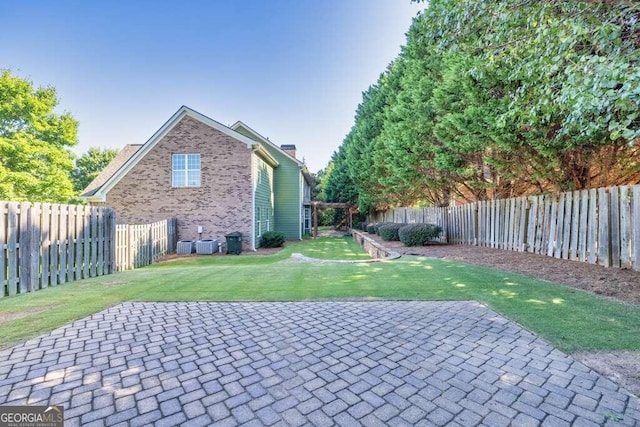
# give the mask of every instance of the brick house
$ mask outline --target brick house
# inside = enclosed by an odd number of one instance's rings
[[[262,233],[272,230],[283,232],[289,240],[300,240],[305,232],[310,232],[310,177],[303,162],[295,159],[295,146],[278,147],[240,121],[229,127],[183,105],[144,145],[127,145],[80,195],[94,205],[105,205],[116,209],[118,223],[148,223],[176,216],[178,224],[178,240],[217,239],[224,241],[225,234],[236,231],[243,233],[243,248],[249,251],[259,247]]]

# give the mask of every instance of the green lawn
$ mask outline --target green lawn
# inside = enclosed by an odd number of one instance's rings
[[[640,307],[616,302],[573,289],[515,274],[474,266],[421,257],[409,256],[391,262],[347,264],[315,264],[286,261],[294,251],[316,258],[355,259],[363,257],[362,252],[349,238],[325,238],[291,244],[277,254],[265,256],[231,256],[195,257],[163,263],[132,271],[67,284],[36,293],[0,299],[0,346],[4,347],[55,328],[124,301],[279,301],[335,299],[346,298],[409,300],[477,300],[540,335],[564,351],[619,350],[640,350]],[[19,319],[1,321],[9,316],[27,314]]]

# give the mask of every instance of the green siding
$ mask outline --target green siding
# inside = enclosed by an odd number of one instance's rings
[[[254,231],[256,239],[256,247],[260,247],[260,236],[265,232],[269,230],[273,230],[274,222],[274,169],[254,154],[254,190],[255,198],[254,223]]]
[[[270,146],[263,144],[264,148],[279,162],[279,165],[274,171],[275,220],[276,230],[285,234],[287,239],[296,240],[301,238],[301,211],[302,207],[301,196],[300,177],[301,173],[298,164],[286,155]]]
[[[303,192],[302,184],[303,180],[299,164],[288,155],[268,144],[262,142],[250,131],[240,125],[235,131],[259,142],[266,151],[277,160],[279,164],[273,171],[273,180],[274,202],[273,208],[274,214],[274,225],[273,230],[281,232],[290,240],[297,240],[301,238],[303,224],[302,220],[303,210],[302,202]]]

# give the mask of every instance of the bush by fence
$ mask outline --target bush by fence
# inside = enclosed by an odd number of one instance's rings
[[[556,194],[477,202],[461,206],[444,208],[398,208],[382,212],[377,212],[369,218],[370,222],[436,223],[444,229],[439,241],[444,242],[466,244],[542,254],[558,258],[581,261],[611,267],[631,268],[640,271],[640,185],[585,190]]]
[[[401,223],[387,223],[378,227],[378,233],[383,240],[388,241],[398,241],[400,240],[398,232],[400,228],[407,224]]]
[[[417,223],[405,225],[398,230],[399,240],[406,246],[422,246],[435,239],[442,233],[442,229],[439,225],[424,223]]]

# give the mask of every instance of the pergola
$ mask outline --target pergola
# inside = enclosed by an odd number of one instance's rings
[[[318,208],[332,208],[345,209],[347,212],[347,226],[350,230],[352,227],[352,215],[358,211],[357,206],[347,203],[333,203],[316,201],[312,201],[311,204],[313,207],[313,237],[317,239],[318,231]]]

